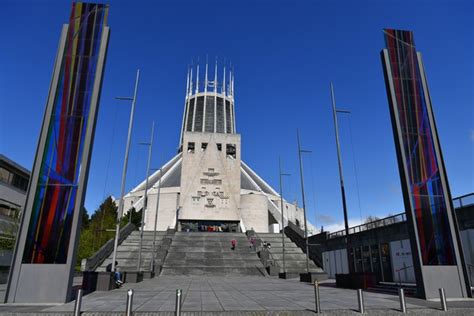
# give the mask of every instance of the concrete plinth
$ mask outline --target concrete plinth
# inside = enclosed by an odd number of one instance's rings
[[[142,281],[144,277],[144,272],[142,271],[128,271],[124,273],[124,283],[138,283]]]
[[[278,267],[271,266],[267,266],[266,269],[267,273],[271,276],[275,276],[279,275],[280,268]]]
[[[300,273],[300,281],[302,282],[306,282],[313,283],[316,281],[321,281],[326,280],[328,279],[328,275],[326,273],[322,272],[310,272],[308,273]]]
[[[300,277],[300,273],[296,272],[281,272],[283,273],[279,273],[279,278],[282,279],[292,279]]]
[[[115,287],[114,272],[97,272],[97,279],[96,290],[99,291],[108,291],[114,289]]]
[[[144,271],[143,274],[143,279],[150,279],[155,277],[155,272],[151,271]]]

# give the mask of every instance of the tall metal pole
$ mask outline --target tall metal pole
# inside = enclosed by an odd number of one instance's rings
[[[279,173],[280,193],[280,198],[281,218],[282,227],[281,234],[282,239],[283,259],[283,273],[287,272],[286,271],[285,262],[285,248],[284,227],[284,208],[283,195],[282,176],[289,176],[289,174],[283,174],[281,168],[281,160],[279,156]]]
[[[148,155],[148,157],[146,175],[145,187],[144,198],[144,202],[142,210],[141,222],[140,233],[140,246],[138,256],[137,267],[137,271],[140,271],[143,240],[144,224],[144,220],[147,207],[148,203],[148,182],[149,178],[150,164],[152,153],[153,142],[154,126],[154,120],[152,123],[150,142],[148,143],[142,143],[149,146]]]
[[[299,157],[299,166],[301,183],[302,199],[304,217],[305,227],[305,232],[306,254],[306,272],[309,273],[309,252],[308,237],[307,226],[306,205],[305,198],[304,183],[303,168],[301,152],[310,152],[308,151],[301,150],[300,141],[299,131],[297,128],[298,155]]]
[[[115,235],[113,255],[112,266],[112,271],[115,272],[116,268],[115,264],[117,252],[119,237],[120,227],[120,223],[123,212],[124,204],[123,198],[124,198],[126,178],[130,145],[133,125],[134,110],[135,108],[137,92],[139,79],[139,69],[137,70],[134,94],[133,98],[116,98],[122,100],[132,100],[132,104],[129,124],[125,155],[122,176],[121,187],[121,191],[118,209],[116,223],[116,230]]]
[[[160,176],[158,184],[157,199],[156,203],[155,218],[154,224],[153,241],[152,248],[153,246],[152,255],[152,260],[153,260],[152,264],[153,272],[155,271],[155,261],[156,245],[156,241],[157,223],[159,207],[160,194],[162,177],[162,168],[160,168]]]
[[[347,250],[348,261],[349,269],[349,273],[352,269],[351,260],[350,261],[349,236],[349,226],[348,221],[347,206],[346,202],[344,182],[343,175],[342,162],[340,150],[339,134],[338,130],[337,115],[337,111],[335,102],[334,91],[332,81],[330,84],[333,113],[336,142],[338,158],[338,164],[340,179],[340,183],[342,200],[344,217],[345,230]]]

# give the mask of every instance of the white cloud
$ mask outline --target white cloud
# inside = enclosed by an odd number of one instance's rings
[[[329,226],[324,226],[324,231],[333,232],[340,231],[345,229],[344,222],[340,222],[342,223],[338,223],[327,225]],[[357,226],[358,225],[362,224],[362,221],[359,219],[349,219],[349,227]]]

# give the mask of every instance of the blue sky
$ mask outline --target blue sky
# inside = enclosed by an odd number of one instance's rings
[[[340,117],[341,142],[350,220],[355,223],[370,215],[382,216],[403,212],[403,203],[382,69],[379,54],[384,45],[382,28],[413,29],[418,50],[422,52],[453,197],[474,191],[473,54],[474,6],[472,1],[433,1],[110,1],[109,23],[111,34],[85,205],[92,213],[108,193],[118,197],[130,106],[114,101],[115,96],[132,94],[136,69],[140,68],[141,76],[127,182],[128,190],[145,177],[146,148],[137,143],[149,138],[151,121],[156,120],[155,147],[151,166],[157,167],[176,153],[183,109],[187,65],[198,56],[231,60],[235,68],[235,85],[237,130],[242,136],[242,158],[256,171],[278,190],[278,156],[282,158],[285,171],[293,175],[285,180],[286,199],[300,199],[296,137],[296,127],[300,128],[303,147],[313,153],[304,157],[308,218],[317,225],[332,229],[342,227],[342,211],[329,89],[329,82],[334,81],[337,106],[353,111],[350,117]],[[68,19],[71,1],[8,1],[3,1],[0,16],[0,31],[2,42],[0,53],[0,152],[31,170],[36,148],[61,27]]]

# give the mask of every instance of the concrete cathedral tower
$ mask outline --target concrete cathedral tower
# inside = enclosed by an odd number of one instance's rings
[[[241,160],[241,137],[236,131],[234,101],[234,72],[224,64],[220,70],[216,61],[212,70],[207,61],[204,66],[199,64],[192,66],[188,69],[184,109],[178,154],[169,161],[159,170],[150,176],[147,189],[145,180],[125,196],[125,211],[133,207],[138,211],[143,208],[145,188],[148,192],[148,206],[145,212],[145,230],[154,230],[156,213],[158,212],[156,230],[165,230],[170,227],[175,227],[180,231],[199,231],[208,230],[221,232],[244,232],[250,228],[258,232],[278,232],[281,226],[280,197],[278,193]],[[284,201],[285,226],[288,220],[303,228],[304,224],[303,210],[294,204]],[[308,223],[310,231],[315,231],[314,227]]]

